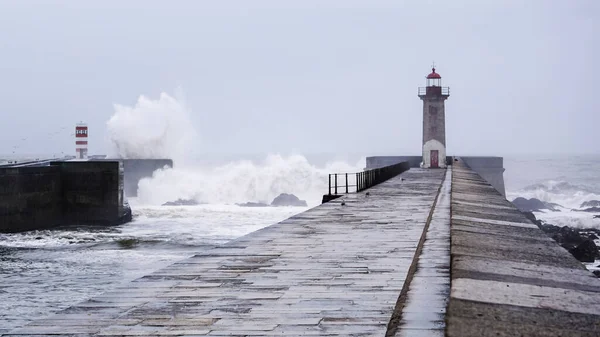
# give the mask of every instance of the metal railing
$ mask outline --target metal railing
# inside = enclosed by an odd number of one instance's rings
[[[419,87],[418,90],[418,94],[419,96],[428,95],[443,95],[445,96],[450,95],[450,88],[448,87],[442,87],[433,86],[429,87]]]
[[[385,181],[403,172],[407,171],[410,167],[409,162],[401,162],[401,163],[355,173],[337,173],[329,174],[329,188],[328,195],[337,195],[341,193],[359,192]]]

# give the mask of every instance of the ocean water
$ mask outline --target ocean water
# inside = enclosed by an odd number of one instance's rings
[[[600,228],[600,219],[594,219],[593,214],[580,211],[583,202],[593,200],[600,200],[600,155],[588,155],[570,156],[564,155],[551,157],[545,156],[523,156],[505,157],[504,164],[506,170],[504,175],[507,195],[507,199],[512,200],[517,197],[534,198],[560,205],[560,211],[556,212],[548,211],[535,213],[537,218],[552,224],[560,226],[567,226],[583,228]]]

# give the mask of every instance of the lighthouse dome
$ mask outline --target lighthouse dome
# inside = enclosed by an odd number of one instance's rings
[[[441,79],[441,77],[437,72],[436,74],[435,68],[432,68],[432,73],[430,73],[427,77],[427,79]]]

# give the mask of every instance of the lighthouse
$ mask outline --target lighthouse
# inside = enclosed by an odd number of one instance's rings
[[[83,123],[77,123],[75,133],[76,157],[78,159],[87,159],[88,149],[88,128],[87,124]]]
[[[423,129],[422,152],[422,168],[446,168],[446,149],[445,126],[445,101],[449,96],[449,87],[441,87],[441,76],[436,71],[434,66],[431,73],[426,78],[426,87],[420,87],[418,91],[418,96],[423,102]]]

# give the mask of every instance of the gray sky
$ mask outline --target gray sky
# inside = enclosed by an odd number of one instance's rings
[[[15,145],[25,153],[55,153],[63,151],[74,155],[72,132],[75,123],[84,119],[90,126],[90,153],[106,152],[106,123],[114,111],[113,104],[134,105],[140,94],[155,98],[163,91],[171,94],[181,86],[201,141],[193,147],[199,153],[311,153],[420,154],[422,110],[416,87],[423,86],[433,60],[452,94],[446,104],[448,153],[452,154],[577,153],[598,153],[600,119],[595,85],[600,74],[592,60],[598,59],[600,0],[487,1],[111,1],[4,1],[0,1],[0,153],[11,153]]]

